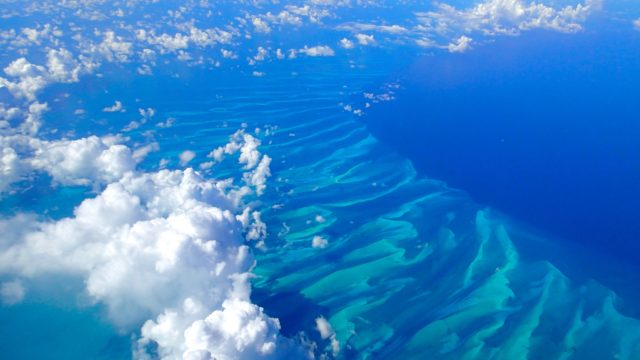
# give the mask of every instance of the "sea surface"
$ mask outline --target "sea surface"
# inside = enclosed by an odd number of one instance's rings
[[[315,318],[323,315],[332,324],[344,359],[640,359],[640,322],[637,308],[638,242],[639,161],[638,36],[625,39],[587,34],[569,38],[541,33],[491,44],[463,56],[388,56],[382,51],[361,62],[336,59],[307,59],[292,67],[274,65],[265,77],[184,68],[177,77],[109,77],[68,85],[50,93],[51,101],[63,92],[70,94],[56,110],[47,113],[45,133],[73,131],[77,136],[120,131],[133,118],[103,112],[105,94],[115,93],[122,102],[155,107],[157,121],[174,119],[174,126],[165,130],[150,123],[127,133],[134,145],[158,141],[162,151],[150,153],[141,167],[154,170],[164,158],[169,168],[179,168],[178,155],[186,149],[196,152],[194,167],[239,128],[261,129],[262,151],[272,157],[272,177],[259,204],[269,231],[265,249],[254,249],[257,260],[252,299],[282,323],[282,334],[293,337],[303,332],[322,347],[331,347],[315,330]],[[9,310],[0,307],[0,321],[16,331],[3,333],[1,352],[11,358],[130,358],[131,336],[118,333],[101,319],[101,308],[71,309],[62,302],[40,302],[37,294]],[[51,218],[69,216],[74,206],[92,193],[90,189],[59,188],[43,197],[35,187],[12,198],[17,208],[48,209]],[[73,354],[61,350],[71,348],[55,336],[38,336],[38,347],[31,346],[34,327],[43,334],[62,334],[85,346]],[[235,166],[220,165],[208,174],[218,178],[233,177]],[[70,116],[80,105],[88,112],[85,119]],[[326,247],[312,247],[314,236],[326,240]],[[344,109],[365,109],[362,117]]]

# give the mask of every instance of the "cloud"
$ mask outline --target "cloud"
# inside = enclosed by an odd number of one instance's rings
[[[354,32],[369,31],[398,35],[410,32],[409,28],[399,25],[382,25],[363,23],[359,23],[356,22],[352,23],[345,23],[337,26],[337,30],[349,31]]]
[[[136,162],[131,151],[127,146],[120,144],[109,138],[101,138],[93,136],[76,140],[44,141],[32,141],[34,148],[34,155],[30,162],[33,169],[48,172],[55,182],[65,185],[89,185],[95,183],[108,183],[121,178],[135,169]]]
[[[320,334],[323,340],[330,339],[330,343],[334,357],[337,356],[340,350],[340,343],[336,338],[336,334],[331,325],[325,318],[321,316],[315,319],[316,324],[316,328]]]
[[[374,36],[372,35],[362,34],[360,33],[355,35],[359,45],[368,46],[368,45],[372,45],[376,43]]]
[[[450,43],[447,47],[449,51],[449,52],[456,53],[461,53],[467,51],[470,47],[471,42],[472,44],[472,39],[464,35],[460,37],[454,42]]]
[[[188,150],[184,150],[179,156],[179,161],[181,166],[186,166],[190,161],[194,159],[196,155],[195,152]]]
[[[314,236],[312,240],[312,247],[315,248],[325,248],[328,244],[328,240],[325,238],[321,236]]]
[[[78,62],[68,50],[62,48],[58,50],[53,49],[48,52],[47,57],[47,66],[51,80],[56,82],[67,83],[75,82],[79,81],[79,76],[86,71],[87,73],[89,69]]]
[[[640,30],[640,18],[638,19],[636,19],[633,23],[634,26],[636,30]]]
[[[267,33],[271,32],[271,29],[266,21],[258,17],[254,17],[250,20],[255,29],[257,33]]]
[[[253,187],[258,195],[262,195],[266,187],[266,181],[271,176],[270,165],[272,160],[268,155],[264,155],[259,152],[258,148],[261,144],[260,140],[251,135],[244,132],[244,130],[240,130],[231,135],[227,144],[214,149],[208,155],[213,161],[210,165],[223,161],[226,156],[239,153],[238,159],[238,163],[242,165],[244,170],[248,170],[242,176],[243,180],[248,186]]]
[[[218,147],[210,152],[208,156],[218,162],[222,161],[227,155],[233,155],[239,151],[240,155],[238,160],[240,164],[244,164],[244,169],[251,169],[255,167],[260,160],[261,155],[257,148],[260,146],[261,142],[250,134],[246,134],[242,129],[230,136],[228,143],[223,146]]]
[[[526,3],[521,0],[488,0],[467,9],[460,10],[448,4],[438,3],[435,11],[417,14],[418,21],[429,30],[442,34],[453,32],[463,33],[479,32],[486,35],[507,34],[517,34],[524,30],[539,28],[571,33],[583,29],[581,24],[589,14],[601,7],[601,0],[586,0],[584,4],[579,4],[574,7],[568,6],[558,9],[536,2]]]
[[[250,280],[253,260],[243,235],[243,225],[234,214],[237,209],[215,180],[206,180],[191,169],[181,171],[164,170],[153,173],[131,173],[110,184],[94,198],[84,200],[74,211],[74,216],[54,221],[32,221],[31,228],[14,234],[17,238],[0,241],[0,273],[28,279],[52,275],[82,279],[86,287],[85,291],[93,300],[106,305],[109,319],[121,329],[128,331],[144,321],[136,353],[137,358],[146,359],[148,350],[155,347],[163,359],[192,358],[249,359],[301,350],[290,341],[279,336],[279,323],[250,301]],[[16,286],[3,285],[2,294],[5,299],[17,298]],[[14,227],[23,220],[18,217],[0,221],[0,228]]]
[[[125,110],[123,107],[121,102],[117,100],[116,100],[113,106],[103,108],[103,112],[124,112]]]
[[[329,47],[330,46],[322,45],[311,47],[309,47],[305,45],[305,47],[299,50],[298,51],[308,56],[315,57],[325,57],[334,56],[335,54],[334,50]]]
[[[351,49],[355,47],[354,43],[350,40],[346,38],[342,38],[339,43],[342,48],[347,49]]]
[[[23,166],[17,153],[16,150],[8,146],[2,146],[0,149],[0,193],[7,191],[12,183],[16,182],[21,178],[23,171]]]
[[[73,58],[72,54],[64,48],[58,49],[50,49],[47,53],[47,66],[37,65],[31,63],[24,57],[19,58],[10,63],[4,70],[5,74],[13,78],[18,78],[14,81],[0,77],[0,88],[5,87],[15,97],[19,99],[25,99],[29,101],[35,101],[37,93],[52,83],[68,83],[77,82],[81,74],[89,73],[94,69],[95,65],[88,61],[81,62]]]

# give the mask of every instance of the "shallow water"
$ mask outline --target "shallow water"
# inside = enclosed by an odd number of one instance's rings
[[[393,79],[374,65],[355,70],[348,63],[307,61],[298,75],[287,69],[275,70],[264,78],[241,76],[213,81],[195,70],[180,79],[162,78],[108,81],[71,94],[69,112],[79,102],[98,111],[103,105],[94,101],[107,88],[122,95],[122,101],[157,107],[157,120],[175,118],[175,126],[165,130],[149,124],[129,133],[134,143],[144,144],[151,128],[163,151],[150,154],[142,167],[155,168],[162,157],[170,160],[169,167],[177,167],[177,155],[187,148],[197,153],[196,164],[240,127],[254,128],[277,124],[260,149],[273,158],[272,178],[260,204],[269,229],[266,251],[257,250],[253,299],[281,321],[283,334],[293,336],[303,331],[322,348],[331,345],[316,334],[314,319],[324,315],[335,329],[343,358],[432,359],[610,359],[633,359],[640,356],[640,321],[621,311],[626,304],[606,286],[564,270],[577,268],[562,260],[567,252],[544,253],[553,242],[486,205],[480,205],[467,193],[419,173],[411,161],[400,154],[393,143],[379,142],[363,120],[341,109],[364,91],[376,91]],[[83,333],[76,335],[91,346],[80,356],[125,358],[130,338],[113,333],[93,312],[78,317]],[[63,110],[47,119],[51,127],[75,129],[79,137],[92,132],[96,123],[65,123]],[[109,114],[95,119],[107,128],[119,130],[131,120],[127,116]],[[71,204],[60,207],[60,217],[86,194],[61,191],[53,195]],[[61,310],[40,309],[41,320],[55,325]],[[215,177],[234,176],[235,165],[227,167],[223,164],[211,170]],[[328,241],[326,248],[312,248],[313,236],[321,236]],[[384,114],[385,105],[375,104],[368,114]],[[6,344],[22,336],[17,332],[3,336]],[[43,347],[54,345],[56,338],[43,339]]]

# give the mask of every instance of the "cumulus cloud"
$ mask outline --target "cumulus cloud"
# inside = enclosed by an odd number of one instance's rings
[[[315,57],[327,57],[334,56],[335,54],[334,50],[330,47],[325,45],[320,45],[312,47],[304,46],[304,48],[298,50],[298,52],[302,53],[308,56]]]
[[[372,45],[376,43],[374,36],[372,35],[362,34],[360,33],[355,35],[359,45],[365,46]]]
[[[24,172],[22,163],[15,149],[4,144],[0,149],[0,193],[7,191],[11,184],[18,181]]]
[[[101,138],[92,136],[75,140],[45,141],[32,141],[35,151],[34,155],[30,162],[33,169],[44,171],[50,174],[55,182],[65,185],[89,185],[95,182],[108,183],[121,178],[126,174],[134,170],[136,163],[130,150],[127,146],[117,143],[111,138]]]
[[[315,248],[325,248],[328,244],[328,240],[325,238],[321,236],[314,236],[312,239],[312,247]]]
[[[103,108],[103,111],[106,112],[124,112],[125,110],[123,107],[122,103],[120,101],[116,100],[114,104],[111,106]]]
[[[130,173],[110,184],[98,196],[83,201],[74,211],[74,216],[59,220],[33,222],[30,229],[17,234],[18,239],[0,241],[0,273],[29,279],[46,275],[66,276],[83,279],[89,297],[107,306],[109,319],[122,329],[130,329],[144,321],[136,353],[137,358],[146,359],[148,350],[155,347],[163,359],[251,359],[301,350],[279,335],[279,323],[250,301],[250,276],[253,260],[243,237],[244,225],[234,214],[238,210],[217,181],[204,179],[191,169],[181,171],[164,170],[154,173]],[[10,301],[21,296],[18,286],[4,284],[2,288],[3,300]],[[0,228],[8,228],[22,220],[14,218],[0,221]]]
[[[472,40],[472,39],[468,37],[463,35],[447,46],[449,52],[456,53],[461,53],[467,51],[470,47]]]
[[[435,11],[417,14],[421,24],[429,29],[442,34],[453,32],[480,32],[487,35],[504,34],[516,34],[524,30],[539,28],[565,32],[575,32],[583,29],[581,24],[589,14],[601,7],[601,0],[586,0],[585,3],[557,9],[537,2],[526,3],[521,0],[487,0],[470,8],[461,10],[444,3],[438,3]]]
[[[258,148],[261,144],[260,140],[251,135],[244,132],[244,130],[240,130],[231,135],[228,143],[211,151],[208,155],[213,161],[210,165],[223,161],[226,156],[239,153],[238,159],[238,163],[243,165],[243,169],[247,170],[242,177],[245,183],[249,186],[254,187],[257,194],[261,195],[264,191],[266,187],[266,180],[271,176],[270,165],[272,160],[268,155],[264,155],[259,152]]]
[[[216,28],[212,28],[202,29],[197,27],[192,23],[186,23],[178,27],[184,32],[177,32],[172,35],[164,32],[158,36],[153,29],[148,31],[144,29],[138,29],[135,33],[136,39],[157,47],[161,54],[174,53],[188,49],[192,44],[197,47],[204,48],[213,46],[219,44],[228,44],[234,36],[232,32]]]
[[[252,17],[251,22],[257,32],[262,33],[267,33],[271,32],[271,29],[267,22],[262,19],[258,17]]]
[[[640,19],[636,19],[633,23],[634,26],[636,30],[640,30]]]
[[[196,155],[195,152],[188,150],[184,150],[179,156],[179,161],[181,166],[186,166],[190,161],[194,159]]]
[[[340,350],[340,344],[336,337],[336,334],[331,325],[325,318],[321,316],[315,319],[316,327],[321,336],[322,340],[330,339],[330,343],[332,350],[334,356],[337,356]]]
[[[355,47],[354,43],[350,40],[346,38],[342,38],[339,43],[342,48],[347,49],[351,49]]]
[[[16,78],[13,81],[0,76],[0,88],[5,87],[11,94],[17,98],[31,101],[35,101],[37,93],[51,83],[68,83],[77,82],[81,74],[87,73],[93,70],[96,65],[88,61],[79,61],[73,57],[69,51],[63,48],[58,49],[50,49],[47,53],[47,66],[37,65],[33,64],[23,57],[16,59],[3,69],[5,74],[11,78]]]

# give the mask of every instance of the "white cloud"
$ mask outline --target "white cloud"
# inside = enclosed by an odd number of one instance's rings
[[[103,35],[103,41],[96,45],[93,45],[88,48],[89,52],[95,53],[101,55],[101,57],[111,62],[126,62],[133,53],[133,44],[124,40],[121,36],[116,35],[113,31],[106,31]]]
[[[271,32],[271,28],[269,26],[267,22],[258,17],[252,17],[251,21],[257,33],[267,33]]]
[[[0,242],[0,273],[30,279],[42,276],[58,276],[82,279],[86,285],[86,293],[97,302],[105,304],[111,321],[122,329],[130,330],[144,321],[136,353],[137,358],[148,359],[147,349],[156,348],[162,359],[201,359],[214,357],[218,359],[252,359],[298,351],[294,358],[300,358],[303,353],[301,349],[279,335],[279,323],[250,301],[250,272],[253,260],[243,238],[243,225],[234,215],[237,209],[215,180],[206,180],[190,169],[183,171],[162,170],[156,173],[129,174],[110,184],[98,196],[83,201],[74,211],[74,216],[54,221],[30,221],[30,227],[19,226],[24,220],[20,217],[0,221],[0,229],[15,228],[11,240],[5,237]],[[2,299],[16,299],[20,293],[17,286],[2,285]]]
[[[244,169],[252,169],[259,163],[261,154],[257,149],[260,146],[261,142],[250,134],[246,134],[242,129],[231,135],[228,143],[213,150],[208,156],[218,162],[222,161],[226,155],[232,155],[239,151],[240,151],[239,163],[245,165]]]
[[[330,323],[323,317],[319,317],[315,319],[316,327],[322,338],[322,339],[326,339],[333,335],[335,333]]]
[[[64,48],[58,49],[50,49],[47,53],[47,67],[30,63],[25,57],[19,58],[10,63],[4,70],[5,74],[18,80],[13,81],[0,77],[0,88],[5,87],[15,97],[21,99],[23,98],[29,101],[35,101],[37,93],[51,83],[66,83],[77,82],[79,79],[79,75],[91,72],[94,68],[94,64],[88,61],[80,62],[73,58],[72,54]]]
[[[447,47],[449,51],[449,52],[456,53],[461,53],[467,51],[470,47],[472,40],[472,39],[464,35],[460,37],[454,42],[450,43]]]
[[[359,45],[361,45],[366,46],[375,44],[375,39],[373,35],[362,34],[360,33],[355,35]]]
[[[350,40],[346,38],[342,38],[339,43],[342,48],[347,49],[351,49],[355,47],[354,43]]]
[[[261,47],[258,47],[256,55],[252,59],[258,62],[264,61],[266,58],[268,53],[266,49],[265,48],[260,46]]]
[[[640,18],[638,19],[636,19],[633,23],[634,26],[636,30],[640,30]]]
[[[190,161],[194,159],[196,155],[195,152],[188,150],[184,150],[179,156],[179,161],[181,166],[186,166]]]
[[[125,110],[123,107],[121,102],[117,100],[116,100],[114,104],[114,105],[107,107],[103,108],[103,111],[106,112],[125,112]]]
[[[0,148],[0,193],[7,191],[12,183],[17,182],[21,177],[24,171],[23,169],[23,165],[17,153],[14,148],[5,145]]]
[[[325,238],[321,236],[314,236],[312,240],[312,247],[315,248],[325,248],[328,244],[328,240]]]
[[[129,148],[108,138],[101,138],[94,136],[75,140],[45,141],[31,141],[34,148],[34,155],[30,162],[33,169],[44,171],[50,174],[55,182],[66,185],[89,185],[95,182],[106,183],[114,181],[121,178],[135,169],[136,162]]]
[[[442,3],[437,3],[437,10],[424,13],[418,13],[418,20],[428,29],[443,34],[451,32],[480,32],[487,35],[504,34],[516,34],[522,31],[537,28],[549,29],[564,32],[575,32],[583,29],[581,24],[589,14],[601,7],[601,0],[586,0],[584,4],[579,4],[574,7],[568,6],[558,9],[536,2],[526,3],[521,0],[487,0],[468,9],[460,10],[450,5]]]
[[[331,325],[325,318],[321,316],[315,319],[316,324],[316,328],[320,334],[323,340],[330,339],[330,343],[334,357],[337,356],[340,350],[340,344],[336,337],[336,334]]]
[[[233,51],[225,49],[222,49],[220,50],[223,57],[223,58],[230,59],[235,59],[238,57]]]
[[[239,152],[238,163],[244,165],[242,169],[247,170],[243,175],[243,180],[247,185],[255,188],[257,194],[261,195],[266,187],[266,179],[271,176],[270,165],[272,160],[268,155],[264,155],[259,152],[257,148],[261,145],[261,141],[249,134],[246,134],[242,129],[230,136],[229,142],[225,145],[212,150],[207,156],[217,162],[223,161],[226,156],[235,154]]]
[[[366,31],[370,32],[370,31],[389,34],[398,35],[410,32],[410,30],[403,26],[399,25],[382,25],[362,23],[345,23],[337,27],[338,30],[348,31],[355,32]]]
[[[79,81],[79,76],[84,72],[90,70],[78,62],[68,50],[62,48],[58,50],[53,49],[48,52],[47,57],[47,66],[51,79],[56,82],[67,83]]]
[[[4,68],[4,72],[9,76],[18,78],[18,81],[11,81],[0,76],[0,88],[5,87],[11,94],[17,98],[25,98],[30,101],[34,101],[37,93],[45,87],[48,83],[45,67],[32,64],[24,58],[19,58]]]
[[[334,50],[329,47],[330,46],[322,45],[311,47],[309,47],[305,45],[305,47],[297,51],[304,54],[308,56],[315,57],[334,56],[335,54]]]

